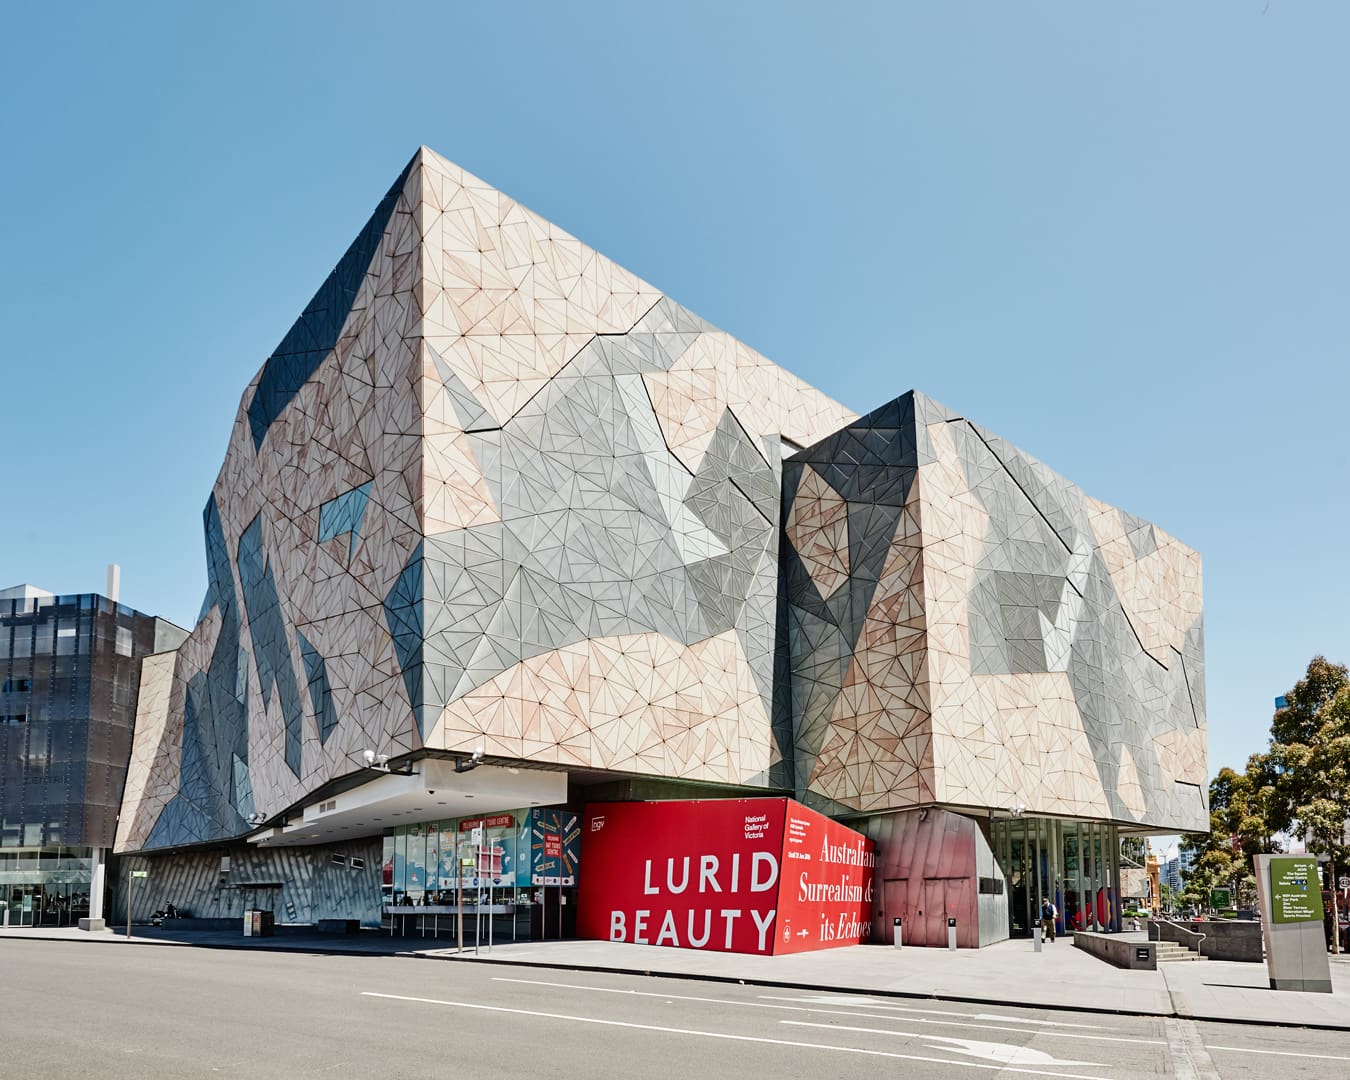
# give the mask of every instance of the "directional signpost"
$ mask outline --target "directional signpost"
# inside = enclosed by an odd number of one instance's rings
[[[1323,928],[1323,915],[1319,869],[1316,856],[1256,855],[1254,859],[1265,941],[1269,981],[1272,989],[1331,993],[1332,989]]]

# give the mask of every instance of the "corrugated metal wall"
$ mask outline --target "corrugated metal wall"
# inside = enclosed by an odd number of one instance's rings
[[[120,861],[114,893],[112,922],[125,921],[128,872],[133,869],[147,869],[148,876],[133,883],[132,921],[145,921],[169,903],[197,918],[241,918],[245,908],[273,909],[278,924],[312,924],[321,919],[359,919],[363,927],[380,925],[382,840],[376,837],[336,845],[271,849],[243,848],[161,856],[129,856]],[[222,856],[230,857],[229,872],[221,873]],[[364,860],[363,868],[352,867],[352,859]],[[343,865],[334,861],[334,854],[343,856]],[[258,887],[279,882],[280,888]]]

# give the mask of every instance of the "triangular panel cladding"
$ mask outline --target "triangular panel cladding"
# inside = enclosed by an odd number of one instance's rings
[[[795,726],[794,763],[798,796],[826,808],[879,809],[916,804],[932,791],[932,758],[928,746],[921,551],[917,497],[910,498],[918,467],[914,398],[908,393],[786,460],[783,469],[783,538],[779,556],[784,587],[791,712]]]
[[[177,654],[159,748],[141,747],[124,831],[133,849],[238,837],[252,814],[276,815],[350,772],[352,745],[391,754],[472,749],[544,766],[593,768],[755,787],[788,783],[819,806],[867,813],[939,799],[1021,801],[1041,811],[1187,823],[1204,798],[1182,790],[1203,769],[1204,699],[1199,557],[1159,529],[1089,498],[1045,466],[923,395],[907,394],[859,418],[487,184],[422,148],[247,390],[204,520],[210,586],[196,628]],[[1054,767],[1035,761],[1048,744]]]

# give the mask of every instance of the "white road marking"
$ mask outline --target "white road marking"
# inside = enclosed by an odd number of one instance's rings
[[[1209,1050],[1232,1052],[1244,1054],[1257,1054],[1294,1057],[1299,1058],[1310,1058],[1322,1060],[1331,1060],[1350,1061],[1350,1056],[1341,1056],[1300,1052],[1283,1051],[1214,1045],[1207,1045]]]
[[[1047,1053],[1032,1048],[1009,1044],[925,1034],[918,1037],[925,1041],[958,1044],[954,1046],[930,1046],[929,1049],[968,1054],[1007,1064],[1030,1065],[1085,1066],[1110,1069],[1110,1064],[1082,1060],[1058,1059]],[[781,1020],[780,1024],[851,1032],[914,1037],[912,1033],[860,1027],[850,1027],[801,1021]]]
[[[988,1020],[993,1019],[1005,1021],[1014,1019],[1022,1023],[1097,1031],[1119,1031],[1120,1029],[1104,1028],[1099,1025],[1083,1024],[1018,1017],[999,1017],[994,1014],[981,1013],[973,1014],[948,1010],[925,1009],[902,1006],[888,1001],[867,998],[839,997],[793,997],[760,995],[762,1000],[792,1002],[806,1002],[819,1004],[852,1005],[860,1004],[869,1007],[899,1012],[961,1017],[967,1019]]]
[[[566,1021],[707,1038],[852,1054],[897,1060],[916,1061],[964,1068],[1060,1078],[1064,1080],[1101,1080],[1102,1077],[939,1058],[856,1047],[811,1043],[721,1032],[713,1032],[634,1023],[616,1020],[545,1012],[474,1003],[363,991],[360,996],[376,998]]]
[[[769,1004],[737,1000],[641,991],[632,989],[603,987],[540,980],[494,977],[493,981],[627,995],[735,1006],[803,1012],[820,1015],[837,1015],[885,1020],[894,1018],[888,1014],[871,1014],[852,1009],[847,1010],[816,1008],[799,1005]],[[1012,1026],[1023,1022],[1022,1018],[980,1014],[949,1013],[940,1010],[900,1009],[904,1013],[923,1013],[944,1016],[975,1016],[1002,1022],[995,1024],[980,1024],[907,1017],[908,1022],[933,1025],[1061,1038],[1162,1046],[1164,1041],[1136,1037],[1080,1034]],[[776,1001],[820,1000],[835,1004],[852,1004],[850,1000],[837,998],[805,999],[781,998]],[[1092,1030],[1091,1025],[1062,1025]],[[863,1007],[877,1007],[867,1004]]]

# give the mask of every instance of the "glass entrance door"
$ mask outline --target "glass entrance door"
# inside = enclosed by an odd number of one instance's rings
[[[20,926],[34,926],[41,910],[41,886],[21,885],[12,887],[10,894],[10,924]]]

